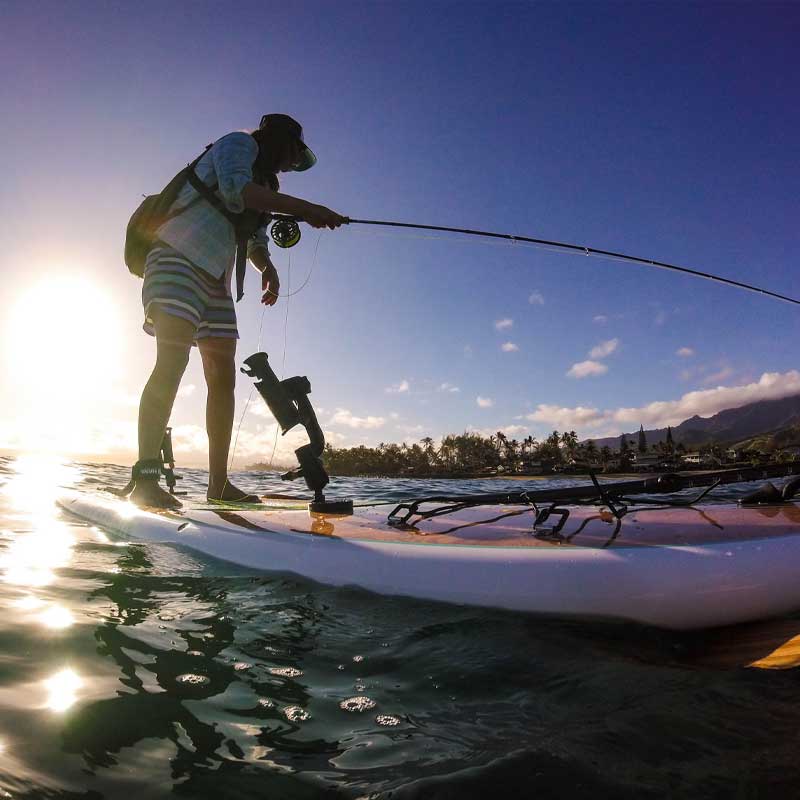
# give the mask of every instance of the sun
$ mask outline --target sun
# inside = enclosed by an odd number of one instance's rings
[[[12,400],[17,424],[30,431],[46,426],[67,433],[90,423],[107,402],[121,373],[123,337],[111,294],[88,275],[76,274],[43,279],[23,289],[14,301],[6,318],[4,345],[5,376],[13,390]]]

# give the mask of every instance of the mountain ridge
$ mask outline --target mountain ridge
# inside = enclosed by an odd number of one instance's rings
[[[757,436],[771,433],[800,424],[800,394],[774,400],[763,400],[723,410],[707,418],[695,415],[672,427],[672,437],[675,444],[683,443],[687,447],[696,446],[712,440],[719,443],[735,444]],[[616,436],[591,439],[599,449],[606,445],[613,449],[618,448],[621,435],[637,444],[639,430]],[[666,440],[667,428],[644,430],[648,445]]]

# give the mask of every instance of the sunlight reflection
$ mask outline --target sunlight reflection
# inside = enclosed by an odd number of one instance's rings
[[[14,606],[22,610],[29,611],[37,609],[45,605],[45,601],[32,595],[26,595],[13,603]]]
[[[92,533],[97,541],[103,543],[110,543],[111,541],[106,533],[95,527],[91,528]]]
[[[64,567],[70,562],[75,541],[67,524],[58,519],[59,512],[53,500],[62,485],[74,483],[80,477],[80,470],[57,457],[41,455],[22,455],[11,464],[15,472],[0,492],[4,499],[8,499],[14,509],[26,512],[25,518],[32,523],[33,530],[18,532],[0,558],[0,568],[4,571],[3,580],[8,583],[27,586],[44,586],[54,581],[54,570]]]
[[[52,500],[61,487],[74,484],[81,477],[81,471],[77,466],[66,463],[63,459],[57,456],[41,454],[29,454],[18,456],[11,465],[14,473],[8,482],[0,489],[0,493],[7,497],[15,510],[24,511],[34,514],[38,517],[45,515],[53,519],[57,512]]]
[[[66,524],[53,520],[35,530],[19,534],[17,538],[0,557],[0,569],[4,570],[3,580],[10,584],[38,587],[52,583],[55,577],[54,570],[64,567],[70,562],[75,541]]]
[[[65,710],[72,706],[77,700],[77,691],[83,684],[83,680],[71,669],[65,668],[43,682],[48,692],[46,707],[53,711],[60,712]]]
[[[39,621],[47,627],[54,629],[62,629],[71,626],[75,621],[73,616],[64,606],[53,605],[39,616]]]
[[[142,510],[137,506],[128,500],[123,503],[117,503],[114,507],[118,515],[124,520],[131,519],[136,516],[143,514]]]

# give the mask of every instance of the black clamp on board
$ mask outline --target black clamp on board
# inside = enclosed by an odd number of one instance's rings
[[[284,435],[297,424],[303,424],[310,443],[295,450],[299,467],[280,476],[284,480],[294,480],[299,477],[303,477],[307,485],[314,493],[314,500],[309,503],[309,511],[339,514],[353,514],[353,500],[326,500],[322,490],[330,481],[321,459],[325,444],[324,436],[308,396],[312,390],[308,377],[300,376],[279,380],[269,365],[268,356],[264,351],[252,355],[244,360],[243,373],[256,380],[255,387],[267,404],[279,425]]]

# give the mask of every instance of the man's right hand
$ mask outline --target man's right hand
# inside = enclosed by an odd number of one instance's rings
[[[309,203],[303,210],[302,219],[314,228],[326,228],[334,229],[349,222],[349,218],[341,215],[324,206]]]

